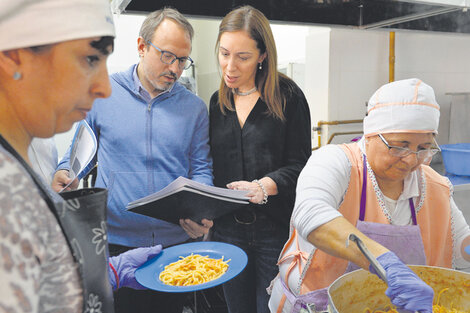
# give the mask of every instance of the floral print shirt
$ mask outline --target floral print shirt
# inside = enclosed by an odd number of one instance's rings
[[[56,219],[41,196],[37,187],[27,172],[13,156],[0,146],[0,312],[14,313],[21,312],[81,312],[83,305],[82,289],[78,270],[64,236]]]

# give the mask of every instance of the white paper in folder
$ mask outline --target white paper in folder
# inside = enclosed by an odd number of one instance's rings
[[[72,146],[70,156],[70,162],[69,177],[73,179],[69,184],[64,187],[61,191],[65,190],[78,175],[83,171],[93,158],[96,152],[97,148],[97,143],[96,138],[93,131],[86,121],[82,120],[77,126],[76,131],[73,138]]]

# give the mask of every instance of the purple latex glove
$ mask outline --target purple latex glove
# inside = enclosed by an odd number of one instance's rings
[[[413,312],[418,311],[422,313],[432,313],[432,308],[434,293],[433,289],[425,283],[407,266],[392,252],[389,251],[377,257],[377,261],[382,265],[386,272],[388,287],[385,294],[390,298],[392,303],[399,309],[404,309]],[[377,274],[371,265],[369,268],[372,273]]]
[[[119,281],[119,286],[116,286],[116,279],[115,274],[110,265],[108,271],[110,282],[114,290],[118,287],[126,287],[136,289],[147,289],[136,281],[134,274],[136,269],[138,268],[148,260],[154,257],[160,253],[162,249],[162,245],[156,245],[152,247],[145,247],[133,249],[114,257],[109,257],[109,263],[115,268]]]

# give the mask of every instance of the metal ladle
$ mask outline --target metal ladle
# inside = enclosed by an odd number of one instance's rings
[[[386,273],[384,269],[381,265],[368,249],[362,241],[358,236],[352,233],[351,233],[348,238],[346,242],[346,247],[350,246],[349,245],[349,240],[351,240],[355,242],[360,250],[368,260],[380,278],[388,285],[388,282],[386,277]],[[411,311],[401,309],[397,309],[398,312],[403,313],[407,313]],[[420,313],[417,311],[413,312],[416,313]]]
[[[348,238],[346,242],[346,247],[350,246],[349,245],[349,240],[351,240],[355,242],[360,250],[368,260],[381,279],[387,284],[388,284],[386,276],[386,273],[384,269],[368,249],[359,237],[352,233],[351,233]]]

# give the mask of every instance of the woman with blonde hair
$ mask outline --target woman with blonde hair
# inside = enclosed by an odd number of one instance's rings
[[[268,20],[260,11],[250,6],[243,6],[232,11],[225,16],[220,24],[216,47],[222,77],[219,90],[210,99],[210,141],[214,174],[214,185],[239,190],[249,190],[250,205],[242,205],[234,213],[222,217],[214,221],[213,239],[234,244],[242,248],[248,255],[248,264],[243,273],[223,286],[229,312],[268,312],[268,296],[266,290],[277,271],[276,261],[289,232],[288,224],[293,207],[297,177],[311,153],[310,116],[307,102],[300,88],[290,79],[277,71],[277,54],[274,40]]]

